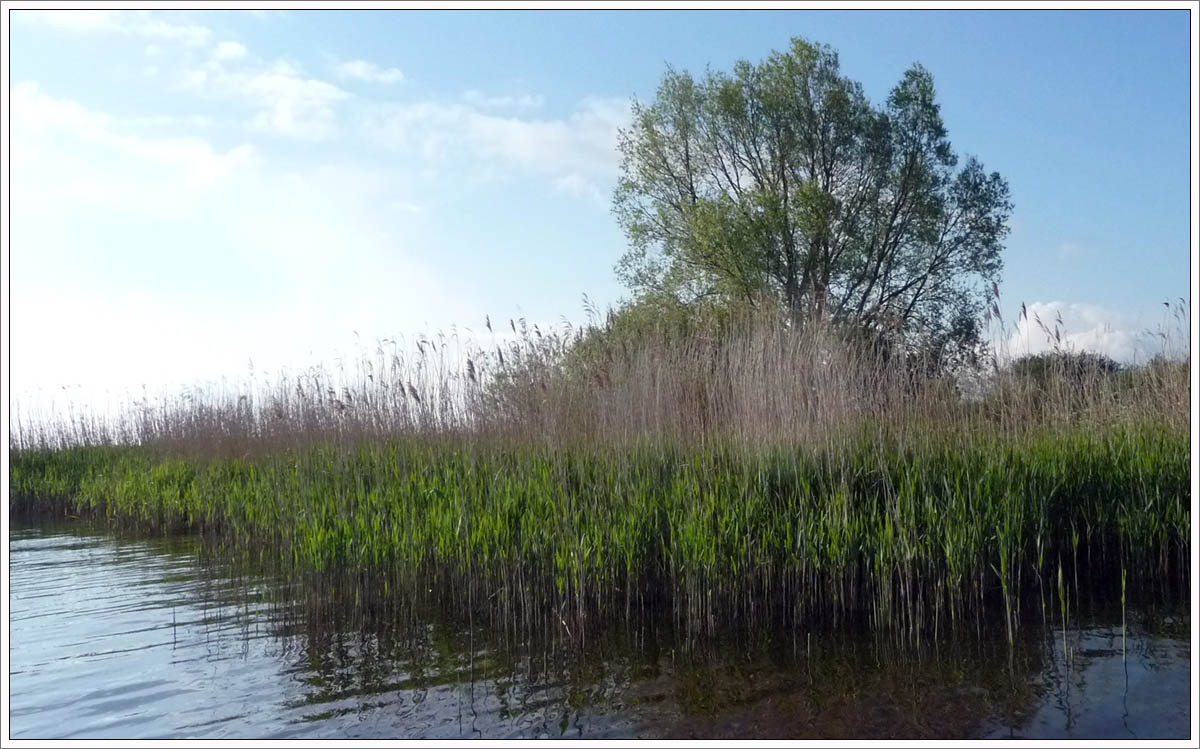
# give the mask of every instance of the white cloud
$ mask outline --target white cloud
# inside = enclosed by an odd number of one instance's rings
[[[246,57],[248,52],[247,48],[243,45],[234,41],[222,41],[216,47],[213,54],[216,60],[224,61],[240,59]]]
[[[211,31],[206,27],[192,24],[184,25],[172,24],[158,20],[152,20],[129,26],[127,31],[137,35],[179,42],[187,46],[203,46],[207,44],[211,36]]]
[[[363,125],[368,137],[392,149],[440,165],[450,161],[479,170],[490,166],[517,167],[550,177],[562,189],[576,195],[588,195],[616,178],[618,163],[616,148],[617,129],[628,122],[629,112],[626,100],[594,98],[584,99],[568,117],[556,119],[501,116],[464,103],[419,102],[408,104],[379,106],[365,115]]]
[[[616,143],[617,129],[628,120],[628,105],[626,101],[590,98],[583,101],[571,116],[562,120],[529,120],[495,117],[476,113],[469,119],[468,132],[486,155],[502,157],[539,170],[555,173],[566,171],[577,172],[590,176],[615,175],[617,166]]]
[[[318,140],[330,136],[334,129],[334,105],[349,96],[343,90],[325,82],[285,73],[267,72],[242,77],[243,91],[256,99],[262,108],[252,121],[255,128],[303,139]]]
[[[1143,361],[1160,352],[1161,344],[1151,338],[1148,325],[1140,324],[1125,314],[1094,304],[1053,301],[1032,303],[1026,306],[1026,314],[1018,319],[1017,325],[999,343],[998,349],[1002,357],[1016,357],[1055,350],[1086,351],[1101,353],[1121,362],[1130,363]]]
[[[542,109],[544,103],[544,97],[540,95],[533,95],[527,94],[516,96],[512,95],[498,96],[487,96],[476,90],[469,90],[463,94],[463,100],[467,103],[480,109],[501,110],[509,110],[519,112],[524,112]]]
[[[117,11],[111,10],[37,10],[29,11],[15,10],[17,19],[25,19],[34,20],[53,27],[78,31],[110,31],[119,28],[119,24],[117,20]]]
[[[405,77],[402,71],[397,68],[381,68],[370,62],[363,60],[353,60],[339,63],[336,69],[339,77],[348,78],[374,83],[393,84],[403,82]]]
[[[184,84],[194,90],[213,95],[244,100],[257,110],[248,122],[254,129],[304,140],[317,141],[329,137],[335,130],[337,104],[351,97],[349,93],[328,82],[306,76],[298,66],[281,59],[269,65],[256,65],[231,69],[222,64],[229,58],[189,71],[184,78]]]
[[[194,138],[146,138],[118,132],[112,117],[88,109],[71,100],[55,98],[41,91],[35,82],[23,82],[15,85],[10,94],[12,122],[15,136],[14,149],[34,147],[43,136],[54,137],[51,148],[57,147],[60,138],[65,135],[121,156],[139,158],[171,169],[190,184],[208,185],[221,180],[242,166],[254,161],[256,151],[248,144],[242,144],[223,153],[217,152],[205,141]],[[116,175],[107,175],[93,188],[87,179],[81,183],[84,193],[104,194],[103,180],[116,179]]]
[[[167,22],[142,11],[88,10],[38,10],[34,11],[17,11],[20,17],[40,22],[53,27],[76,32],[108,32],[181,43],[186,46],[205,46],[211,37],[211,31],[206,27],[194,24],[178,24]]]
[[[359,331],[365,340],[483,316],[469,301],[477,296],[438,276],[419,256],[426,218],[418,207],[419,187],[391,170],[345,166],[285,170],[238,147],[223,151],[200,139],[150,139],[131,133],[129,122],[47,94],[30,82],[13,87],[12,309],[20,311],[12,328],[13,392],[17,395],[82,382],[98,388],[168,387],[245,372],[248,358],[260,369],[325,363]],[[191,177],[221,172],[218,182],[197,182]]]
[[[555,179],[554,184],[556,188],[576,198],[586,198],[599,203],[604,203],[606,199],[606,194],[597,183],[586,179],[577,174],[574,173]]]
[[[139,116],[122,118],[118,121],[122,125],[126,125],[136,128],[157,128],[177,126],[195,128],[209,128],[219,124],[229,124],[218,120],[208,115],[197,115],[179,116],[158,114],[160,115]]]

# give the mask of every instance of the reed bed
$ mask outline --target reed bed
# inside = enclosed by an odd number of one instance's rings
[[[1139,595],[1176,599],[1190,588],[1188,367],[1165,360],[1115,375],[1061,368],[1036,379],[992,369],[974,396],[965,395],[961,379],[928,375],[892,350],[852,345],[829,329],[796,330],[763,317],[734,325],[650,330],[629,337],[612,324],[551,333],[510,323],[513,336],[482,349],[440,340],[420,340],[415,360],[382,346],[338,379],[319,370],[244,390],[190,393],[132,406],[116,421],[44,421],[15,428],[10,472],[13,512],[101,516],[121,526],[156,532],[191,532],[273,556],[297,570],[356,571],[426,585],[514,630],[548,618],[581,637],[597,614],[668,608],[681,628],[700,636],[751,621],[780,622],[799,629],[859,627],[913,644],[1000,621],[1011,643],[1022,619],[1055,611],[1054,589],[1063,579],[1073,605],[1122,593],[1125,574]]]

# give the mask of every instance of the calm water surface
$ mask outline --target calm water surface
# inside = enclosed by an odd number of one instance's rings
[[[590,655],[547,647],[505,648],[492,645],[476,629],[430,624],[394,633],[306,605],[285,580],[242,572],[230,562],[206,554],[196,539],[128,540],[75,527],[14,528],[10,535],[10,726],[13,739],[582,737],[587,738],[702,738],[905,737],[919,733],[1034,738],[1187,738],[1189,728],[1190,648],[1187,622],[1166,620],[1175,635],[1131,628],[1123,645],[1120,625],[1068,628],[1066,656],[1060,629],[1031,644],[1032,665],[1006,686],[978,677],[938,682],[967,669],[952,661],[949,668],[894,678],[878,659],[857,660],[832,654],[827,662],[839,664],[837,679],[815,678],[804,664],[813,657],[811,642],[792,648],[795,659],[737,654],[686,658],[677,648],[632,637],[634,645]],[[914,712],[929,717],[929,725],[915,723]]]

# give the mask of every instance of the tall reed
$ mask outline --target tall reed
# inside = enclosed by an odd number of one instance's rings
[[[548,332],[511,320],[512,335],[485,346],[453,336],[383,341],[347,368],[313,367],[301,373],[208,386],[129,401],[111,419],[78,411],[25,418],[20,411],[11,426],[11,449],[54,448],[102,444],[151,445],[187,455],[245,455],[295,447],[393,437],[450,438],[478,443],[613,446],[650,439],[686,446],[722,442],[751,446],[818,444],[865,425],[891,435],[978,431],[1015,436],[1043,430],[1100,429],[1142,422],[1185,431],[1189,420],[1189,366],[1162,358],[1119,375],[1072,370],[1069,358],[1050,359],[1040,377],[1016,376],[994,360],[965,375],[926,376],[893,348],[855,344],[829,325],[794,328],[775,315],[760,314],[725,326],[699,325],[683,331],[665,326],[623,336],[610,324]]]
[[[1051,366],[1038,380],[996,368],[973,396],[951,376],[929,376],[893,348],[852,344],[833,328],[792,328],[768,316],[731,325],[651,330],[627,337],[611,326],[553,332],[510,323],[513,336],[485,350],[445,338],[418,340],[415,358],[391,343],[336,376],[319,369],[242,389],[199,390],[133,405],[115,420],[20,423],[15,431],[10,474],[14,511],[93,514],[145,530],[197,532],[278,557],[298,569],[386,570],[450,591],[455,599],[490,608],[503,627],[553,615],[579,637],[595,612],[667,606],[685,629],[700,635],[754,619],[788,622],[797,628],[862,626],[911,645],[1002,615],[1008,639],[1020,625],[1021,603],[1059,562],[1060,600],[1066,605],[1062,564],[1070,565],[1076,598],[1082,581],[1099,585],[1125,567],[1165,597],[1187,589],[1190,534],[1188,500],[1188,367],[1166,361],[1115,375]]]

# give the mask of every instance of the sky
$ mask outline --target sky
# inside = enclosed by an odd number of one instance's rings
[[[384,338],[440,331],[483,340],[485,317],[555,324],[584,321],[583,295],[603,309],[626,296],[612,269],[628,244],[610,211],[619,169],[615,133],[628,122],[630,99],[651,100],[666,65],[697,72],[760,60],[796,36],[831,45],[839,53],[843,74],[861,82],[871,102],[881,103],[911,63],[931,70],[950,139],[960,156],[973,155],[1009,180],[1014,206],[1001,286],[1005,346],[1016,353],[1046,349],[1046,336],[1030,321],[1015,322],[1022,303],[1051,326],[1061,317],[1067,343],[1133,362],[1155,351],[1145,333],[1170,322],[1162,302],[1190,301],[1189,17],[1186,11],[616,11],[14,11],[9,15],[10,368],[13,397],[35,399],[72,389],[83,399],[154,389],[332,361]]]

